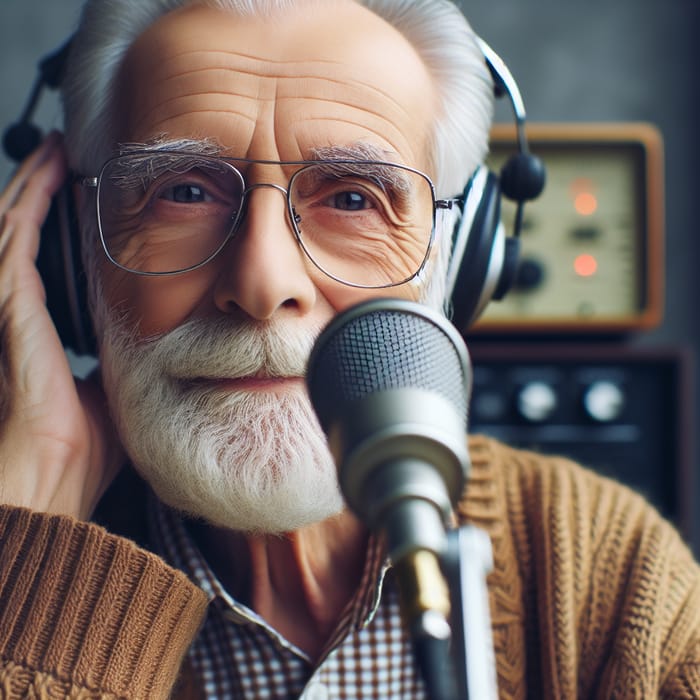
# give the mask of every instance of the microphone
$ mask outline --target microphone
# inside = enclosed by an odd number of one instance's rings
[[[372,530],[385,533],[388,552],[397,572],[403,617],[415,641],[423,637],[449,639],[449,593],[438,563],[447,546],[446,528],[452,519],[452,508],[463,492],[469,469],[466,435],[468,401],[471,388],[470,364],[467,349],[457,329],[438,313],[420,304],[396,299],[379,299],[357,305],[337,316],[320,335],[311,352],[307,372],[308,392],[339,469],[340,488],[350,509]]]

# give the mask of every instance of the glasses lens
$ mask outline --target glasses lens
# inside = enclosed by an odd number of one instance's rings
[[[100,177],[98,200],[100,227],[105,250],[117,264],[132,271],[146,273],[170,273],[185,270],[205,262],[219,251],[229,237],[239,214],[244,186],[240,173],[229,164],[216,159],[193,154],[159,153],[150,152],[131,154],[110,160],[105,166]]]
[[[320,162],[297,171],[290,184],[290,200],[293,218],[301,244],[312,261],[330,276],[347,283],[365,287],[381,287],[395,285],[410,279],[421,269],[430,248],[433,224],[434,198],[430,181],[420,173],[393,164],[358,162]]]

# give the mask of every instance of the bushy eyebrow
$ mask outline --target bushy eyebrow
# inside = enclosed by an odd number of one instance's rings
[[[182,153],[194,153],[200,155],[215,156],[226,158],[224,147],[213,139],[193,139],[189,138],[175,139],[169,139],[162,135],[141,142],[121,143],[118,147],[119,155],[128,155],[145,151],[178,151]],[[311,161],[322,160],[345,160],[393,162],[396,158],[396,154],[364,141],[358,141],[352,144],[325,146],[319,146],[311,150],[307,160]],[[247,160],[244,158],[231,158],[231,160]]]
[[[173,151],[221,157],[225,157],[225,148],[212,139],[193,139],[189,138],[175,139],[168,139],[164,136],[159,136],[142,142],[121,143],[118,147],[119,156],[146,151]],[[366,142],[356,142],[352,144],[324,146],[311,149],[308,160],[346,160],[369,161],[386,161],[391,162],[395,160],[396,154]]]
[[[385,192],[395,197],[408,197],[413,190],[411,180],[406,171],[389,164],[375,161],[353,160],[329,161],[323,160],[318,162],[313,170],[316,179],[325,178],[341,179],[347,177],[360,177],[371,181]]]
[[[380,148],[370,143],[362,142],[358,142],[348,145],[335,145],[323,147],[317,147],[312,150],[312,160],[347,160],[370,161],[391,161],[395,159],[395,154]]]
[[[170,139],[161,136],[138,143],[123,143],[119,145],[119,154],[130,159],[123,163],[121,173],[113,173],[113,183],[122,186],[145,185],[164,171],[177,172],[178,168],[173,166],[180,161],[183,154],[193,155],[193,159],[186,161],[185,170],[195,167],[215,167],[206,157],[213,157],[232,161],[245,160],[223,156],[224,148],[211,139]],[[309,160],[299,162],[316,162],[320,165],[319,175],[338,177],[359,176],[371,179],[386,192],[391,192],[394,197],[404,198],[412,194],[412,182],[407,173],[391,165],[392,153],[367,142],[356,142],[351,144],[319,147],[312,149]],[[198,161],[196,156],[205,156],[204,161]]]
[[[225,171],[225,166],[216,159],[212,159],[209,153],[202,154],[198,151],[185,152],[181,151],[176,152],[155,150],[144,151],[135,149],[124,153],[113,163],[108,180],[115,186],[124,189],[137,187],[145,190],[151,183],[164,173],[181,174],[194,169],[199,169],[203,171],[220,172]],[[188,156],[184,160],[183,155]]]
[[[371,179],[379,186],[386,191],[390,189],[394,195],[404,197],[410,194],[412,189],[411,180],[407,173],[391,165],[394,154],[370,143],[364,142],[356,142],[348,145],[335,145],[316,148],[312,151],[313,159],[322,161],[322,172],[336,177],[357,175]]]
[[[210,139],[167,139],[163,135],[141,142],[120,143],[118,147],[118,155],[130,155],[133,153],[141,153],[145,151],[168,151],[190,153],[199,155],[216,156],[221,156],[224,150],[222,146]]]
[[[163,172],[178,172],[173,166],[180,161],[183,153],[195,156],[220,156],[223,151],[222,147],[211,139],[168,139],[163,134],[141,142],[127,142],[118,144],[118,157],[128,156],[129,160],[119,161],[120,169],[112,173],[110,179],[115,186],[125,188],[137,186],[144,188]],[[184,170],[199,166],[212,167],[212,161],[188,161]],[[172,152],[172,157],[167,156]]]

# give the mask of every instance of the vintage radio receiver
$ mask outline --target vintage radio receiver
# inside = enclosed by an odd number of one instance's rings
[[[546,163],[548,181],[541,197],[526,206],[521,236],[521,259],[514,287],[502,301],[492,303],[469,334],[515,332],[610,334],[649,329],[661,322],[663,301],[663,152],[661,135],[652,125],[639,123],[573,124],[529,124],[527,131],[530,149]],[[492,133],[490,165],[496,172],[514,147],[515,135],[512,127],[496,126]],[[501,217],[507,229],[514,206],[504,199]]]

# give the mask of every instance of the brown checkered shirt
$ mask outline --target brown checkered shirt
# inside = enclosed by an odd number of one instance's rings
[[[201,680],[205,697],[212,700],[288,700],[299,698],[306,700],[391,700],[425,699],[425,690],[414,666],[410,641],[403,630],[394,578],[377,540],[371,538],[364,570],[359,588],[344,613],[317,663],[312,663],[308,656],[272,628],[252,610],[234,599],[228,594],[205,561],[182,519],[172,511],[156,501],[149,510],[153,515],[150,527],[153,546],[169,563],[183,571],[208,595],[210,603],[205,621],[189,652],[189,660]]]

